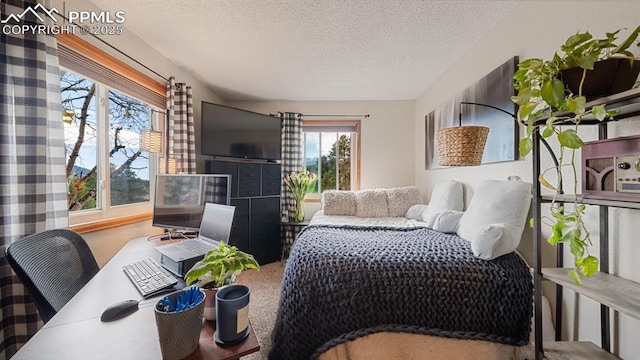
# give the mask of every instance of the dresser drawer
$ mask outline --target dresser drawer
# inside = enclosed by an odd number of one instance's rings
[[[281,165],[277,164],[262,164],[262,177],[263,181],[267,179],[270,180],[279,180],[282,178],[281,171]]]
[[[236,207],[235,210],[234,215],[234,219],[235,217],[244,216],[248,216],[249,214],[249,199],[232,199],[231,201],[231,205]]]
[[[231,197],[238,197],[238,165],[237,163],[222,161],[207,161],[205,164],[205,172],[209,174],[226,174],[231,175]]]
[[[277,179],[271,180],[267,180],[263,179],[262,186],[262,196],[269,196],[280,195],[281,185],[281,180]]]
[[[207,161],[207,170],[213,173],[228,174],[237,176],[238,172],[238,164],[233,162],[219,161]]]
[[[240,182],[251,180],[259,182],[261,175],[261,164],[255,163],[239,163],[238,166],[238,174]]]
[[[261,185],[259,180],[240,180],[239,184],[238,197],[251,197],[260,196],[260,191]]]
[[[251,216],[263,214],[270,214],[278,219],[280,215],[280,197],[271,197],[269,198],[259,198],[251,200]]]

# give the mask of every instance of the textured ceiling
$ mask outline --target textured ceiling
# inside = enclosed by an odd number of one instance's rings
[[[126,14],[125,27],[179,66],[187,69],[226,100],[388,100],[415,99],[470,47],[515,7],[520,0],[304,0],[177,0],[169,1],[147,0],[90,0],[102,10],[123,10]]]

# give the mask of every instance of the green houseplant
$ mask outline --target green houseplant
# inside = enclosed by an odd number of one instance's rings
[[[538,179],[541,185],[556,192],[550,207],[550,216],[544,217],[543,221],[551,227],[552,233],[548,240],[550,244],[567,243],[575,259],[574,267],[568,274],[576,283],[581,283],[579,272],[587,277],[595,273],[599,266],[598,258],[590,254],[588,248],[591,244],[590,234],[584,221],[585,206],[578,203],[578,190],[579,182],[575,159],[577,150],[581,149],[584,144],[577,131],[577,127],[585,116],[591,115],[600,121],[614,117],[619,112],[606,109],[606,104],[586,108],[587,97],[582,92],[599,63],[612,59],[622,59],[629,62],[628,68],[640,69],[640,60],[630,49],[633,45],[640,46],[637,40],[640,29],[639,25],[626,39],[618,43],[618,35],[622,29],[606,34],[605,38],[595,39],[588,32],[572,34],[560,48],[560,54],[556,53],[551,60],[532,58],[521,61],[514,76],[514,87],[518,94],[511,99],[519,105],[518,120],[526,126],[526,137],[520,141],[519,150],[521,156],[526,156],[533,148],[532,134],[536,133],[543,139],[554,138],[559,142],[558,164],[542,171]],[[573,206],[569,208],[562,206],[555,206],[557,198],[560,193],[564,167],[573,175]],[[572,91],[560,78],[563,71],[576,68],[581,72],[578,87]],[[555,182],[548,180],[547,173],[556,173]],[[632,87],[639,73],[635,72],[636,78],[630,78]],[[538,120],[546,116],[544,123]]]
[[[314,190],[317,180],[317,176],[314,172],[308,171],[302,171],[298,173],[292,172],[284,177],[284,181],[292,192],[296,201],[296,208],[295,221],[302,222],[305,217],[303,202],[306,194]]]
[[[234,283],[238,274],[245,270],[252,269],[259,270],[259,265],[253,256],[242,251],[221,241],[216,249],[211,250],[205,254],[204,258],[193,265],[191,269],[185,274],[185,280],[188,285],[195,284],[204,290],[206,295],[205,304],[205,318],[208,320],[215,320],[215,295],[218,289],[223,286]]]

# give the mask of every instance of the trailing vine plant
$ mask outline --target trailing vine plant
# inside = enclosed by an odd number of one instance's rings
[[[606,110],[606,103],[586,109],[586,99],[581,92],[589,70],[593,70],[596,61],[612,58],[622,58],[638,62],[640,59],[628,49],[635,43],[640,49],[640,42],[636,42],[640,29],[639,25],[622,43],[616,44],[617,36],[622,29],[606,34],[606,38],[596,39],[587,32],[574,34],[568,38],[551,60],[536,58],[527,59],[519,63],[518,68],[514,76],[514,87],[518,94],[511,99],[519,105],[518,120],[526,126],[526,137],[519,142],[519,151],[522,157],[528,155],[533,147],[532,134],[537,133],[542,139],[555,138],[559,144],[558,164],[541,171],[538,180],[541,185],[555,192],[550,208],[550,215],[542,218],[543,222],[551,228],[551,235],[547,241],[553,245],[561,243],[568,244],[575,259],[574,268],[569,271],[569,277],[581,285],[580,273],[587,277],[598,271],[599,259],[588,251],[592,244],[589,230],[584,222],[585,206],[579,203],[578,196],[579,179],[576,164],[576,152],[584,146],[584,142],[578,134],[577,129],[582,119],[589,115],[599,120],[612,119],[618,114],[618,110]],[[557,206],[565,167],[573,177],[573,207]],[[572,93],[558,77],[561,70],[579,67],[583,69],[579,90],[577,94]],[[547,173],[556,173],[555,183],[548,180]]]

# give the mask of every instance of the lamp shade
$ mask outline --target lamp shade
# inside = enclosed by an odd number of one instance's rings
[[[173,158],[175,157],[169,156],[171,157],[159,157],[158,161],[159,165],[159,169],[164,169],[165,173],[168,174],[177,174],[178,172],[178,164],[177,159]]]
[[[167,173],[172,174],[177,174],[178,172],[178,164],[176,159],[172,157],[168,157],[167,160]]]
[[[162,133],[158,131],[148,130],[143,130],[140,134],[140,150],[145,151],[152,153],[160,153],[162,150]]]
[[[489,127],[479,126],[460,126],[441,129],[437,132],[437,144],[439,164],[443,166],[467,166],[480,165],[489,131]]]

